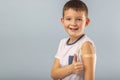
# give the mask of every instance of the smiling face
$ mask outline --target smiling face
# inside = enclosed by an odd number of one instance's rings
[[[84,32],[85,25],[86,27],[89,23],[89,19],[87,17],[86,19],[85,12],[83,11],[77,11],[70,8],[71,9],[69,9],[65,11],[64,10],[64,15],[62,19],[61,20],[62,23],[67,33],[69,34],[70,38],[79,38]]]

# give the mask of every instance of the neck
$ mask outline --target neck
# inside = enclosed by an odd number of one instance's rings
[[[80,36],[74,37],[71,36],[69,42],[68,43],[70,44],[74,42],[80,38],[80,37],[84,35],[82,33]]]

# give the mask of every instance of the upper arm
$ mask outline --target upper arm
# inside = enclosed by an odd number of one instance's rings
[[[51,75],[55,70],[56,72],[56,69],[60,67],[59,59],[55,58],[52,68]]]
[[[95,51],[93,46],[91,42],[85,42],[82,47],[81,49],[82,51],[82,58],[84,66],[84,80],[94,80],[95,76],[95,60],[96,56],[95,55]]]

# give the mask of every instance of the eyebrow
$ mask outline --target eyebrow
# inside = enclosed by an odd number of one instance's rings
[[[66,18],[70,18],[72,16],[63,16]],[[74,17],[77,18],[85,18],[81,16],[77,16],[79,17]]]

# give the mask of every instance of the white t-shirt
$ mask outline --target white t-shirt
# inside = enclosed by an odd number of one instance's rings
[[[67,43],[69,39],[67,38],[62,39],[60,42],[57,53],[55,56],[55,58],[59,59],[61,67],[63,67],[69,65],[69,56],[74,56],[75,53],[77,56],[77,61],[80,61],[81,63],[82,60],[80,56],[82,54],[81,50],[81,46],[82,46],[84,42],[88,41],[91,42],[94,47],[95,47],[93,41],[88,38],[87,35],[84,35],[82,36],[77,40],[73,43],[71,44],[67,44]],[[82,73],[78,75],[79,74],[71,74],[63,79],[61,80],[85,80],[83,79],[84,75],[84,72],[80,72]]]

